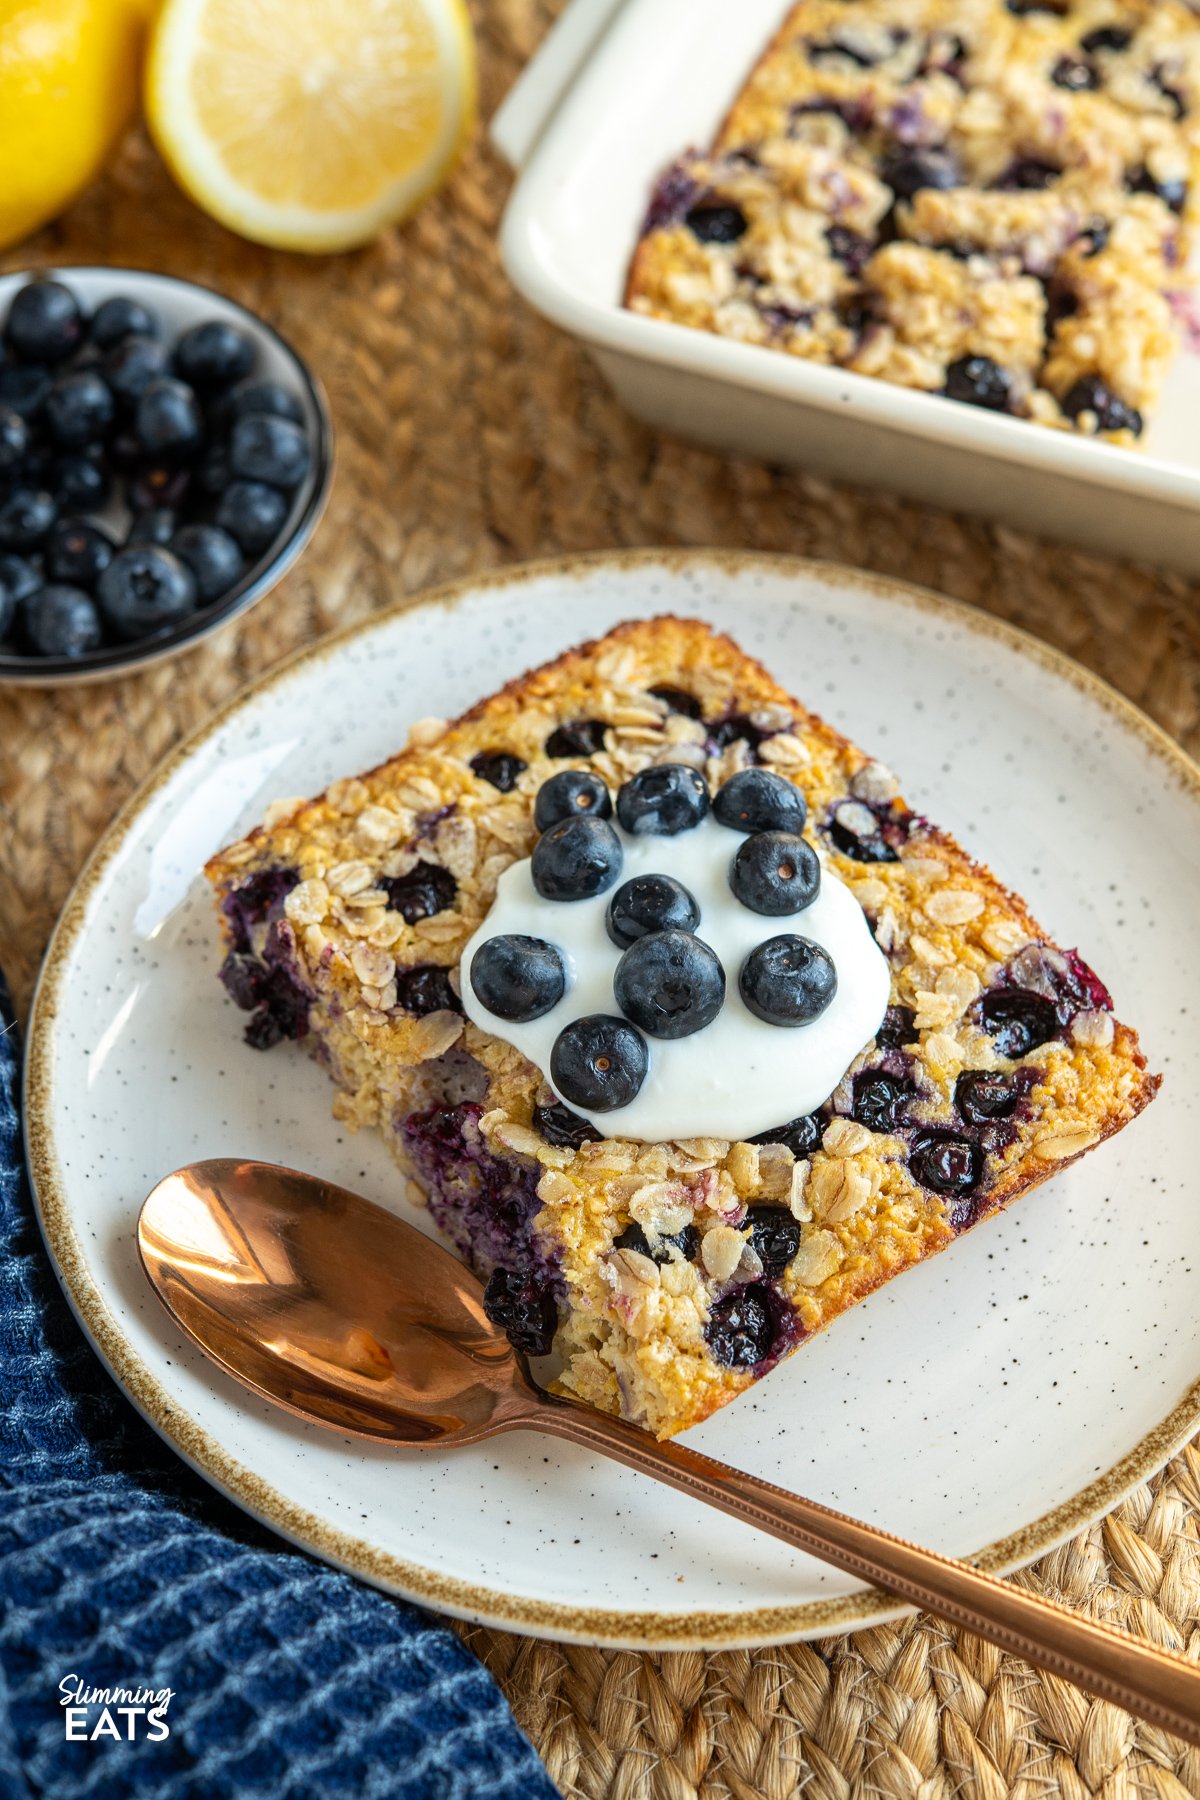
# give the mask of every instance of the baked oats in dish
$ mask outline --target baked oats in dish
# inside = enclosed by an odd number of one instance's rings
[[[1189,304],[1186,270],[1200,195],[1200,18],[1180,0],[799,0],[737,97],[711,149],[685,154],[657,183],[630,272],[625,303],[636,311],[1046,424],[1133,445],[1157,399]]]
[[[524,1351],[557,1355],[559,1388],[667,1436],[708,1416],[886,1279],[932,1254],[1133,1119],[1157,1091],[1133,1030],[1115,1019],[1107,990],[1076,951],[1055,946],[1021,900],[901,797],[895,777],[787,694],[731,641],[697,622],[667,617],[627,624],[516,681],[453,723],[421,722],[397,757],[306,802],[282,802],[259,828],[209,862],[226,952],[221,974],[255,1048],[300,1039],[330,1071],[339,1119],[380,1130],[447,1236],[486,1282],[486,1309]]]

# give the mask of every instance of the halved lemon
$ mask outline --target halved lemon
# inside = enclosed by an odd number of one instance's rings
[[[146,113],[155,141],[180,185],[210,214],[248,239],[312,253],[340,250],[364,243],[386,225],[407,216],[446,176],[469,133],[474,117],[476,82],[473,36],[463,0],[166,0],[153,28],[146,72]]]

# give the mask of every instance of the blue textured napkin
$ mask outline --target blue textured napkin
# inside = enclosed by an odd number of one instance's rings
[[[0,978],[0,1499],[0,1800],[223,1800],[227,1795],[279,1800],[556,1800],[556,1791],[491,1678],[445,1626],[287,1547],[204,1486],[134,1413],[91,1352],[59,1291],[35,1222],[20,1147],[17,1032]],[[109,1708],[110,1726],[102,1726],[102,1702],[72,1716],[72,1730],[103,1734],[69,1741],[59,1684],[70,1676],[96,1689],[174,1690],[159,1727]]]

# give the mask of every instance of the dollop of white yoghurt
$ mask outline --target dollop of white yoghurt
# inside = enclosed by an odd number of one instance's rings
[[[492,909],[463,951],[460,968],[462,1000],[468,1017],[479,1027],[513,1045],[547,1077],[555,1038],[569,1022],[593,1013],[621,1016],[613,991],[613,976],[623,951],[607,935],[604,918],[610,898],[626,880],[652,872],[672,876],[692,892],[702,914],[695,934],[716,952],[726,973],[726,998],[718,1018],[690,1036],[669,1040],[647,1037],[650,1069],[638,1094],[624,1107],[600,1113],[566,1102],[604,1136],[659,1141],[706,1136],[743,1141],[810,1112],[825,1101],[882,1022],[890,994],[890,970],[855,897],[823,860],[819,895],[806,909],[779,918],[756,914],[737,900],[729,886],[729,865],[745,837],[708,816],[699,826],[674,836],[629,835],[613,822],[625,856],[619,880],[601,896],[575,901],[547,901],[534,888],[529,858],[513,865],[501,875]],[[796,934],[823,946],[835,964],[838,991],[827,1009],[808,1025],[782,1028],[759,1019],[744,1005],[738,990],[738,974],[747,954],[759,944],[780,934]],[[469,983],[472,957],[486,939],[509,934],[539,937],[559,948],[568,977],[565,995],[547,1014],[526,1024],[501,1020],[484,1007]]]

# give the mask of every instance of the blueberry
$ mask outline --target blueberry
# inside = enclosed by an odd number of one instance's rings
[[[607,1112],[629,1104],[640,1090],[649,1068],[649,1053],[643,1036],[626,1020],[602,1014],[586,1015],[565,1027],[556,1039],[551,1053],[550,1076],[555,1088],[568,1103],[596,1112]]]
[[[688,1036],[706,1027],[719,1015],[724,1001],[726,980],[719,958],[711,948],[687,931],[668,930],[641,937],[622,954],[613,978],[614,996],[623,1013],[651,1037],[671,1040]]]
[[[737,772],[720,787],[713,801],[713,815],[721,824],[745,833],[780,831],[798,834],[803,830],[807,815],[806,801],[801,789],[769,769],[749,768]]]
[[[1144,166],[1130,176],[1128,185],[1131,191],[1148,193],[1157,197],[1171,210],[1177,213],[1182,213],[1187,197],[1187,182],[1181,178],[1169,178],[1160,182]]]
[[[883,180],[899,198],[910,199],[922,188],[949,190],[962,186],[962,172],[956,159],[949,150],[937,147],[919,148],[898,147],[884,157],[880,171]]]
[[[18,555],[6,553],[0,555],[0,584],[12,598],[16,605],[20,606],[43,585],[41,577],[33,563]]]
[[[0,548],[21,552],[33,549],[42,542],[57,517],[57,506],[52,496],[47,492],[20,485],[11,487],[0,502]]]
[[[531,935],[498,935],[484,941],[475,952],[470,965],[470,986],[488,1012],[506,1021],[525,1023],[542,1017],[559,1003],[566,989],[566,972],[561,954],[552,944]]]
[[[750,1245],[761,1261],[764,1273],[772,1276],[781,1274],[795,1256],[800,1246],[801,1232],[800,1224],[786,1207],[767,1205],[749,1207],[744,1223],[751,1228]]]
[[[604,748],[604,738],[607,726],[606,722],[598,719],[579,719],[569,721],[558,727],[547,737],[544,747],[545,754],[550,758],[591,757]]]
[[[241,419],[234,425],[230,440],[230,464],[233,474],[245,479],[263,481],[287,491],[293,490],[304,481],[311,467],[311,453],[306,435],[302,429],[289,420],[265,414],[251,414]]]
[[[1128,430],[1136,436],[1142,432],[1143,422],[1140,412],[1129,406],[1112,392],[1098,376],[1083,376],[1075,382],[1062,401],[1063,413],[1074,421],[1083,413],[1090,412],[1096,415],[1097,429],[1103,431]]]
[[[117,553],[98,579],[97,594],[102,616],[117,637],[129,641],[140,639],[175,624],[193,610],[196,600],[195,581],[189,569],[168,550],[153,544],[128,546]]]
[[[1060,1035],[1055,1007],[1041,995],[1019,988],[1005,988],[985,994],[979,1006],[982,1028],[992,1037],[996,1053],[1006,1058],[1017,1059]]]
[[[939,1194],[959,1196],[969,1193],[978,1185],[982,1172],[982,1155],[979,1145],[971,1139],[952,1133],[929,1133],[916,1143],[909,1157],[909,1173],[918,1184]]]
[[[606,930],[611,941],[623,949],[649,934],[666,931],[693,932],[700,923],[700,909],[694,898],[680,882],[669,876],[653,873],[634,877],[619,888],[610,900],[606,914]]]
[[[9,477],[17,472],[25,459],[29,446],[29,434],[26,422],[14,409],[0,404],[0,477]]]
[[[660,1235],[656,1244],[652,1247],[645,1230],[634,1221],[626,1227],[614,1241],[613,1248],[632,1250],[660,1265],[665,1265],[673,1261],[693,1262],[699,1248],[699,1233],[694,1225],[687,1224],[677,1233]]]
[[[73,355],[83,341],[85,325],[79,304],[69,289],[52,279],[39,279],[29,283],[17,293],[12,303],[5,326],[5,339],[17,358],[30,363],[55,364]]]
[[[836,259],[844,264],[850,277],[859,277],[875,250],[875,241],[870,237],[841,225],[833,225],[826,230],[826,238],[830,253]]]
[[[62,374],[54,381],[45,397],[43,415],[51,440],[61,449],[77,449],[100,441],[108,434],[115,416],[115,404],[112,392],[99,374],[94,369],[79,369]]]
[[[744,741],[754,753],[769,734],[754,723],[750,717],[744,714],[732,714],[712,724],[709,734],[709,744],[715,754],[735,742]]]
[[[53,379],[45,369],[38,367],[9,366],[0,368],[0,402],[29,422],[39,415]]]
[[[75,518],[58,521],[48,534],[44,549],[44,561],[47,579],[90,590],[113,559],[116,547],[107,533],[89,522]]]
[[[1096,90],[1100,85],[1098,73],[1092,65],[1083,59],[1063,55],[1058,58],[1051,72],[1051,80],[1055,86],[1070,92],[1080,92]]]
[[[607,821],[591,816],[563,819],[552,826],[539,838],[531,857],[531,873],[534,887],[543,898],[564,901],[577,901],[603,893],[619,879],[624,855],[615,832]]]
[[[765,916],[782,916],[796,913],[811,904],[819,893],[821,876],[820,863],[813,849],[797,834],[780,831],[759,831],[748,837],[739,847],[730,866],[729,885],[737,899],[750,910]]]
[[[121,341],[135,335],[152,338],[158,334],[158,324],[153,314],[138,301],[127,296],[115,295],[102,302],[91,319],[90,334],[92,342],[102,351],[110,350]]]
[[[125,540],[129,545],[150,543],[168,547],[177,529],[177,514],[171,507],[151,507],[139,512],[135,515]]]
[[[730,244],[740,239],[748,229],[748,222],[743,211],[737,205],[705,202],[691,209],[685,216],[684,223],[696,238],[703,243]]]
[[[898,860],[896,851],[884,836],[877,816],[860,801],[841,802],[834,810],[827,828],[829,836],[835,847],[844,854],[859,862],[893,862]]]
[[[114,433],[107,446],[107,460],[114,470],[123,473],[127,473],[138,468],[145,460],[145,454],[131,428],[122,427]]]
[[[1089,54],[1102,50],[1120,52],[1127,48],[1132,38],[1132,32],[1126,28],[1113,26],[1095,28],[1080,39],[1080,47]]]
[[[150,382],[137,402],[134,430],[143,451],[156,460],[186,461],[198,454],[204,440],[203,420],[194,392],[184,383],[167,377]]]
[[[1003,191],[1041,191],[1050,187],[1062,174],[1062,168],[1035,157],[1019,157],[1011,164],[996,185]]]
[[[1006,411],[1009,405],[1011,386],[1008,374],[990,358],[980,355],[970,355],[955,360],[947,366],[944,394],[953,400],[997,411]]]
[[[900,1114],[905,1103],[913,1093],[911,1082],[872,1068],[854,1076],[852,1117],[870,1130],[886,1134],[894,1133],[901,1122]]]
[[[782,934],[757,946],[744,961],[739,976],[739,991],[747,1009],[768,1023],[786,1027],[799,1027],[811,1022],[827,1009],[836,994],[837,976],[833,962],[822,947],[796,935]]]
[[[267,997],[268,969],[258,957],[236,951],[229,951],[218,973],[218,978],[237,1007],[244,1011],[254,1011]]]
[[[457,894],[457,881],[447,868],[421,859],[404,875],[380,878],[378,885],[387,894],[388,906],[398,912],[410,925],[452,907]]]
[[[565,819],[590,816],[602,819],[610,819],[613,811],[609,790],[600,777],[589,771],[567,770],[549,778],[539,789],[535,800],[534,821],[539,833]]]
[[[955,1087],[955,1102],[964,1121],[981,1127],[995,1119],[1009,1116],[1016,1106],[1017,1096],[1015,1085],[1009,1077],[996,1071],[964,1070],[958,1076]]]
[[[736,1287],[713,1304],[705,1331],[705,1339],[715,1360],[731,1368],[753,1368],[768,1358],[774,1338],[774,1325],[767,1289],[758,1283]]]
[[[49,585],[41,588],[25,602],[22,618],[24,633],[31,647],[38,655],[77,658],[99,646],[103,635],[100,620],[93,600],[78,588],[64,585]]]
[[[1065,0],[1006,0],[1007,10],[1016,16],[1026,16],[1033,13],[1042,12],[1061,17],[1065,10]]]
[[[94,450],[89,452],[77,452],[64,455],[53,464],[50,476],[51,489],[60,505],[73,512],[96,512],[105,505],[111,492],[111,477],[99,452]]]
[[[906,1006],[892,1005],[887,1008],[882,1022],[875,1036],[876,1045],[882,1049],[901,1049],[906,1045],[915,1041],[918,1035],[916,1028],[914,1010]]]
[[[171,549],[190,569],[195,579],[198,597],[202,604],[210,602],[229,591],[239,579],[244,566],[241,550],[232,536],[217,525],[189,524],[178,531],[171,543]]]
[[[617,817],[623,828],[632,835],[652,835],[673,836],[694,828],[702,822],[709,810],[709,795],[703,776],[687,764],[661,763],[644,769],[623,784],[618,793],[616,805]]]
[[[247,556],[254,557],[265,551],[279,536],[288,516],[289,504],[285,497],[276,490],[261,482],[232,480],[220,498],[215,517],[216,523],[233,536]]]
[[[519,776],[527,766],[521,758],[512,753],[504,751],[480,752],[471,759],[469,765],[473,773],[481,779],[486,781],[500,792],[505,793],[512,791]]]
[[[532,1275],[518,1275],[497,1267],[489,1278],[483,1296],[484,1312],[489,1321],[504,1331],[513,1347],[528,1355],[539,1356],[549,1353],[557,1324],[557,1311],[552,1293]]]
[[[5,640],[9,635],[17,615],[17,603],[15,597],[0,579],[0,641]]]
[[[781,1143],[789,1148],[798,1160],[807,1157],[821,1144],[822,1126],[820,1118],[814,1114],[803,1116],[759,1134],[747,1141],[757,1145]]]
[[[192,387],[208,391],[226,388],[243,379],[253,368],[257,355],[254,343],[247,333],[221,320],[209,320],[195,326],[182,334],[175,347],[174,366],[178,375]]]
[[[132,410],[150,385],[167,377],[169,369],[169,354],[165,345],[154,338],[134,334],[118,344],[105,356],[103,367],[105,377],[112,392],[123,406]]]
[[[585,1143],[602,1140],[602,1134],[587,1120],[574,1113],[559,1101],[534,1106],[532,1126],[550,1145],[578,1150]]]
[[[224,443],[214,443],[207,447],[193,471],[196,484],[201,493],[210,499],[218,499],[229,486],[232,480],[232,472],[229,465],[228,448]]]
[[[666,704],[670,710],[697,721],[702,720],[702,710],[699,702],[694,696],[681,689],[668,685],[658,685],[648,690],[651,695]]]
[[[462,1012],[461,1000],[451,984],[448,969],[437,964],[420,964],[396,970],[397,1006],[416,1017],[424,1017],[436,1011]]]
[[[228,398],[229,419],[233,422],[252,414],[265,414],[289,420],[298,425],[304,424],[304,410],[298,397],[277,382],[266,380],[246,384],[238,388]]]

